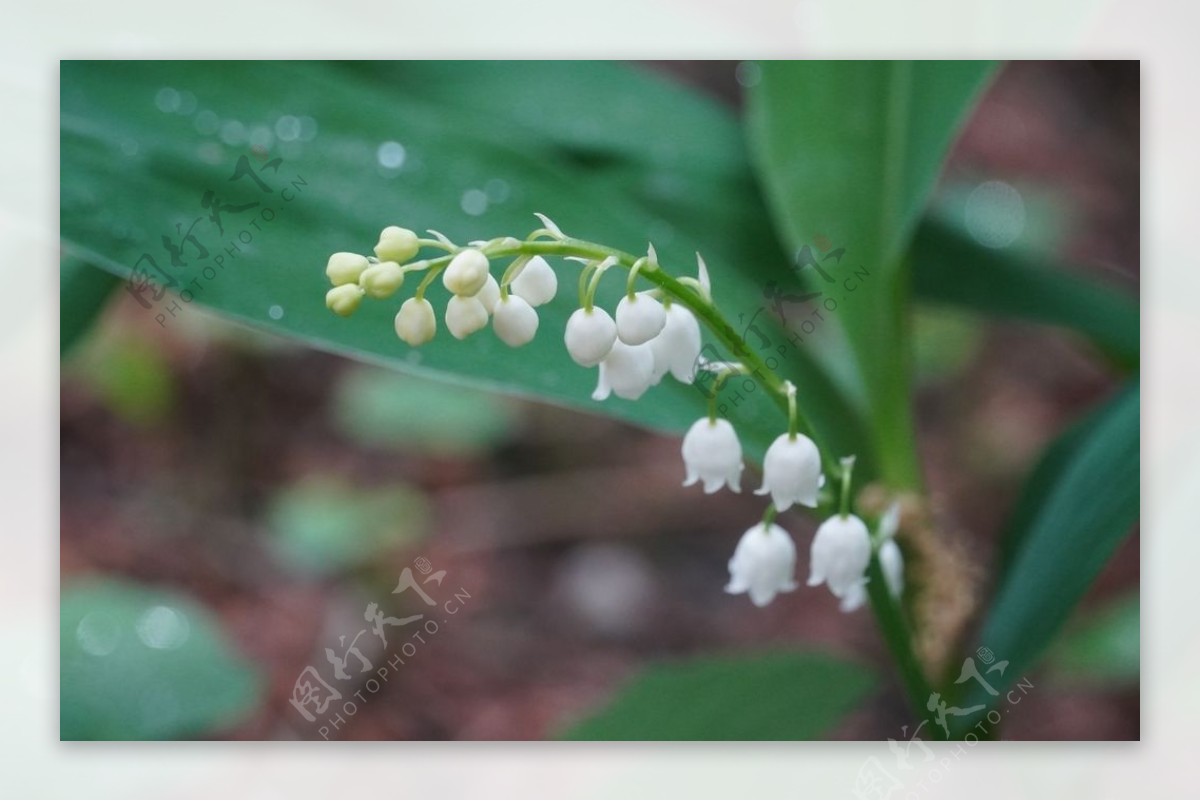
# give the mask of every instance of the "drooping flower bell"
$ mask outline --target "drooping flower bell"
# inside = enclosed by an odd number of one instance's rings
[[[867,579],[862,579],[851,586],[841,598],[839,606],[840,611],[844,613],[852,613],[863,607],[866,603],[868,598],[868,592],[866,587]]]
[[[534,255],[521,269],[510,285],[511,291],[522,298],[530,305],[534,307],[542,305],[553,300],[557,292],[558,284],[557,275],[543,257]]]
[[[467,248],[460,251],[454,256],[443,274],[443,285],[456,296],[473,296],[485,286],[489,272],[489,261],[481,251],[474,248]]]
[[[694,423],[683,438],[682,453],[685,464],[686,476],[682,486],[690,486],[698,482],[703,482],[704,493],[714,493],[727,484],[733,492],[740,492],[740,479],[744,466],[742,458],[742,446],[730,421],[720,418],[712,419],[704,417]]]
[[[645,344],[634,346],[627,345],[618,339],[612,343],[611,349],[599,364],[598,384],[592,396],[593,400],[601,401],[607,399],[611,393],[628,400],[636,400],[651,386],[654,365],[653,354],[649,346]]]
[[[871,554],[871,541],[867,527],[860,518],[851,514],[839,515],[827,519],[818,529],[811,546],[811,556],[809,586],[817,586],[825,582],[833,594],[843,599],[863,577],[869,563]]]
[[[576,310],[569,318],[565,329],[564,340],[571,358],[579,365],[585,367],[596,366],[610,353],[617,338],[616,326],[611,316],[604,310],[597,306],[590,309],[582,308]]]
[[[445,320],[447,328],[456,339],[462,340],[471,334],[484,328],[487,324],[489,316],[486,309],[480,301],[474,296],[455,295],[451,297],[446,307]]]
[[[728,564],[730,580],[724,591],[732,594],[747,593],[754,604],[759,607],[767,606],[777,594],[794,591],[797,586],[794,576],[796,560],[796,548],[790,536],[779,525],[760,523],[745,532],[738,543],[734,553]]]
[[[412,297],[403,303],[395,318],[395,329],[398,337],[411,346],[416,347],[430,341],[436,332],[436,318],[434,309],[431,303],[423,298]]]
[[[493,328],[497,336],[510,347],[519,347],[529,343],[534,337],[538,328],[539,320],[537,311],[523,298],[513,293],[499,299],[494,306]]]
[[[666,323],[666,313],[662,304],[648,293],[643,292],[624,296],[618,304],[615,317],[618,338],[627,345],[640,345],[648,342],[662,331]]]
[[[660,333],[650,341],[655,357],[654,379],[656,384],[668,371],[680,382],[690,384],[694,381],[698,359],[702,348],[700,326],[694,314],[681,304],[673,303],[665,307],[665,324]]]
[[[783,512],[795,504],[816,508],[821,478],[821,462],[819,452],[814,442],[801,433],[780,435],[768,449],[764,458],[763,484],[755,493],[761,496],[770,493],[772,500],[778,511]]]

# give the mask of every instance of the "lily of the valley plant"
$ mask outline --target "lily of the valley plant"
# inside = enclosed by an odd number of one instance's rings
[[[691,385],[702,371],[712,376],[707,415],[694,423],[683,437],[684,487],[699,485],[705,493],[742,490],[744,465],[742,446],[732,422],[717,416],[717,392],[728,377],[747,373],[758,379],[783,412],[779,435],[766,451],[758,494],[769,498],[761,520],[748,528],[737,543],[729,563],[728,593],[746,594],[755,606],[765,606],[781,593],[796,591],[797,548],[790,534],[776,522],[777,514],[797,505],[817,509],[823,496],[835,513],[821,523],[809,548],[808,586],[825,585],[846,613],[859,609],[870,599],[875,604],[894,604],[904,591],[904,562],[896,540],[900,509],[894,502],[883,515],[874,515],[874,533],[854,511],[852,492],[854,455],[823,453],[797,409],[797,387],[774,373],[717,310],[707,267],[699,254],[697,276],[673,276],[659,263],[652,245],[642,257],[565,235],[548,217],[538,215],[543,225],[523,240],[507,236],[460,246],[434,230],[427,239],[396,225],[383,230],[371,256],[337,252],[328,259],[326,273],[333,286],[325,297],[328,308],[341,316],[351,316],[365,297],[381,301],[396,295],[411,275],[420,277],[413,295],[401,304],[395,318],[395,333],[410,346],[420,346],[436,336],[439,315],[425,294],[438,278],[450,295],[441,318],[450,335],[463,340],[490,325],[498,339],[517,349],[539,334],[538,307],[553,301],[559,290],[558,274],[545,257],[557,257],[579,264],[578,305],[561,334],[569,357],[582,368],[596,368],[595,401],[616,397],[637,401],[670,373],[673,379]],[[612,313],[594,304],[598,285],[615,267],[625,271],[626,292]],[[701,358],[701,325],[736,356],[734,361],[714,362]],[[867,572],[876,558],[885,591],[872,593]],[[882,620],[895,618],[895,609],[877,609]],[[893,649],[910,647],[907,641],[889,637]],[[416,260],[423,248],[445,254]],[[898,655],[901,663],[912,663],[910,652]],[[493,262],[506,263],[493,272]]]

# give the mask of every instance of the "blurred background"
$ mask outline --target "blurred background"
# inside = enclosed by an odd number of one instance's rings
[[[600,711],[646,667],[682,657],[798,646],[843,656],[863,666],[862,688],[817,736],[839,739],[897,738],[908,717],[869,612],[843,616],[828,593],[798,591],[761,610],[722,591],[735,538],[762,510],[753,497],[683,493],[678,440],[559,407],[444,386],[313,350],[225,321],[193,305],[165,330],[123,293],[116,294],[90,333],[63,361],[61,403],[62,731],[63,738],[402,739],[536,739],[562,736]],[[1057,255],[1136,295],[1139,269],[1139,73],[1137,63],[1010,63],[999,72],[955,147],[935,194],[934,209],[990,248],[1030,247]],[[1032,324],[1000,323],[928,305],[916,314],[917,410],[923,461],[934,504],[982,576],[997,557],[997,541],[1014,497],[1042,447],[1117,385],[1103,358],[1075,336]],[[1139,735],[1138,540],[1123,544],[1033,679],[1032,702],[1006,718],[1003,735],[1012,739],[1136,739]],[[390,599],[399,575],[419,559],[447,574],[438,599],[465,590],[460,610],[408,660],[335,731],[323,735],[289,703],[306,666],[330,670],[324,651],[342,648],[364,625],[364,606]],[[755,70],[748,63],[641,63],[736,110]],[[504,204],[507,188],[494,186],[462,199],[464,215],[476,204]],[[804,552],[814,526],[804,515],[783,518]],[[357,644],[375,667],[388,661],[367,637]]]

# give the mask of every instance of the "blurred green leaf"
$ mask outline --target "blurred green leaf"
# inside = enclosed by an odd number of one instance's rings
[[[1056,490],[1064,473],[1074,465],[1081,449],[1122,404],[1127,403],[1127,392],[1117,394],[1072,424],[1045,447],[1023,485],[1004,528],[1000,541],[1000,569],[997,575],[1004,576],[1023,547],[1027,537],[1035,528],[1034,524],[1051,494]]]
[[[811,740],[825,735],[876,686],[875,676],[865,667],[820,653],[775,652],[749,656],[707,658],[647,668],[626,687],[608,707],[566,733],[568,739],[582,740]]]
[[[1109,604],[1080,621],[1063,636],[1051,651],[1048,660],[1051,672],[1074,687],[1083,682],[1106,685],[1136,683],[1140,673],[1140,605],[1138,595],[1134,593]]]
[[[66,585],[62,593],[60,613],[60,738],[64,740],[118,740],[177,739],[209,734],[236,723],[258,704],[264,683],[260,672],[231,650],[216,618],[199,603],[176,592],[154,589],[111,578]]]
[[[1140,386],[1135,382],[1107,407],[1104,417],[1078,445],[1054,476],[1045,476],[1050,486],[996,595],[978,641],[1009,664],[1002,677],[988,677],[999,691],[1031,669],[1122,540],[1127,537],[1139,518]],[[990,703],[992,699],[978,688],[965,704]]]
[[[702,392],[667,381],[651,391],[653,403],[591,402],[596,375],[571,363],[560,337],[575,304],[573,269],[564,270],[558,300],[540,309],[541,327],[536,342],[515,353],[487,331],[461,343],[443,333],[416,352],[395,338],[392,320],[401,301],[366,302],[352,320],[339,319],[324,309],[324,261],[334,251],[368,252],[385,224],[438,229],[460,241],[527,232],[537,225],[532,212],[549,213],[566,231],[639,253],[653,240],[663,264],[679,274],[693,273],[696,249],[705,253],[724,312],[767,333],[763,352],[788,352],[787,337],[765,311],[764,291],[785,264],[746,161],[740,128],[728,112],[690,91],[625,66],[601,63],[434,63],[354,64],[175,62],[64,63],[61,70],[62,232],[64,248],[124,277],[148,253],[162,266],[171,264],[158,241],[193,226],[209,260],[187,245],[182,268],[169,268],[197,304],[328,350],[409,372],[597,411],[656,428],[679,432],[705,412]],[[794,352],[784,368],[806,390],[800,402],[837,452],[869,454],[859,420],[811,359]],[[780,428],[779,410],[767,402],[748,402],[728,409],[751,454],[761,453]],[[250,152],[252,139],[283,160],[274,170],[252,159],[271,192],[262,192],[248,176],[230,181],[238,158]],[[208,189],[221,204],[261,203],[250,212],[223,211],[224,233],[218,232],[201,200]],[[600,302],[611,309],[622,290],[616,277],[601,286]],[[173,319],[158,306],[147,313]],[[445,301],[439,285],[430,299]]]
[[[444,386],[433,381],[374,368],[364,368],[349,371],[341,380],[334,398],[334,416],[339,428],[364,446],[374,447],[402,445],[441,454],[462,454],[483,450],[509,437],[516,422],[514,408],[489,394],[462,389],[447,393]]]
[[[989,62],[792,61],[762,63],[762,79],[749,93],[749,125],[756,166],[778,228],[793,254],[807,246],[829,276],[830,283],[812,278],[812,285],[837,302],[837,316],[854,354],[885,478],[899,487],[919,484],[910,414],[909,360],[904,312],[908,292],[900,261],[952,140],[993,68]],[[862,273],[852,291],[843,276]],[[824,254],[845,249],[834,265]]]
[[[971,240],[965,232],[946,222],[926,219],[919,228],[912,247],[913,289],[919,300],[960,306],[977,311],[1008,316],[1069,328],[1084,334],[1127,368],[1137,367],[1140,348],[1140,316],[1137,300],[1126,293],[1032,255],[982,247]]]
[[[112,274],[93,267],[78,259],[64,255],[60,263],[60,355],[65,355],[91,328],[94,322],[104,308],[112,292],[121,282]]]
[[[429,511],[425,496],[417,490],[401,485],[364,489],[351,486],[331,477],[315,476],[287,487],[273,498],[268,513],[276,550],[284,561],[296,570],[312,575],[334,574],[367,561],[388,549],[417,541],[427,533]]]
[[[117,417],[132,425],[147,426],[160,422],[169,414],[175,403],[176,387],[170,364],[156,342],[137,339],[125,332],[93,338],[81,352],[70,368],[78,372],[103,404]]]
[[[957,373],[967,367],[977,354],[984,335],[978,319],[951,309],[915,309],[913,313],[913,346],[916,381],[940,379]]]

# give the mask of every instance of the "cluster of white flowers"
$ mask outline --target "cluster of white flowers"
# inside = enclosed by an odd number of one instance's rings
[[[540,322],[536,308],[554,300],[558,289],[557,274],[541,255],[517,255],[499,281],[491,274],[489,253],[518,251],[519,241],[508,238],[458,247],[436,232],[430,232],[436,239],[423,239],[410,230],[394,226],[383,229],[372,258],[350,253],[334,253],[325,268],[332,287],[326,295],[327,308],[344,317],[354,313],[364,295],[383,300],[398,292],[408,272],[428,271],[413,297],[403,302],[395,318],[395,332],[407,344],[417,347],[433,339],[437,328],[435,311],[423,291],[438,273],[450,295],[443,318],[448,331],[461,340],[491,324],[497,337],[511,347],[521,347],[534,339]],[[631,265],[625,293],[612,315],[592,302],[601,275],[618,262],[615,256],[594,259],[566,256],[584,264],[580,282],[580,306],[568,319],[563,337],[569,355],[579,366],[599,368],[593,400],[601,401],[612,396],[635,401],[669,372],[676,380],[691,385],[699,369],[718,375],[715,390],[727,377],[745,369],[738,363],[702,361],[700,324],[693,311],[659,290],[634,291],[636,277],[660,270],[653,247]],[[746,593],[761,608],[779,594],[795,590],[796,547],[790,535],[774,522],[776,514],[797,505],[816,508],[823,481],[821,456],[815,443],[796,430],[795,386],[784,381],[789,401],[789,427],[767,449],[759,494],[772,498],[763,521],[744,532],[729,563],[728,593]],[[841,512],[821,523],[811,544],[809,586],[827,585],[847,612],[860,608],[867,598],[866,575],[873,551],[877,554],[888,589],[898,598],[903,590],[903,558],[894,538],[900,522],[896,505],[881,518],[875,540],[862,520],[846,511],[853,457],[842,459]],[[692,424],[682,442],[686,487],[701,482],[705,493],[714,493],[725,486],[739,493],[744,465],[742,447],[731,421],[718,418],[711,402],[709,415]],[[698,256],[698,277],[680,279],[711,305],[711,285],[704,260]],[[424,245],[444,249],[449,255],[434,261],[411,261]],[[567,239],[552,221],[538,214],[545,227],[535,234],[562,241]]]

